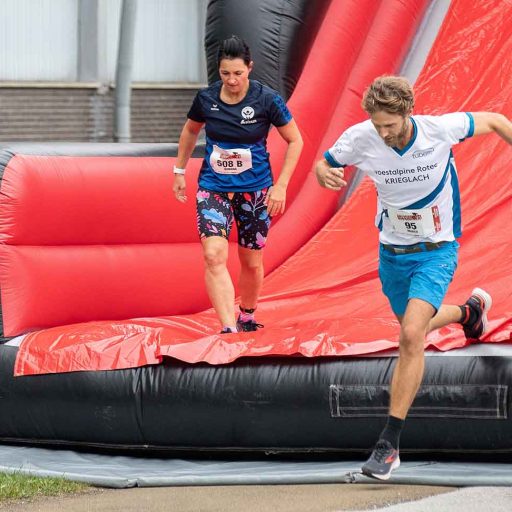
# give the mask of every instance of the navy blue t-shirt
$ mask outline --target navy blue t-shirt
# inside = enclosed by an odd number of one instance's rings
[[[224,192],[243,192],[255,191],[271,186],[273,181],[266,145],[266,141],[271,125],[278,127],[283,126],[290,122],[292,117],[284,101],[277,92],[257,81],[250,80],[248,92],[242,101],[236,104],[227,104],[220,99],[221,81],[198,92],[188,114],[188,119],[205,124],[206,140],[206,151],[199,178],[199,186],[206,189]]]

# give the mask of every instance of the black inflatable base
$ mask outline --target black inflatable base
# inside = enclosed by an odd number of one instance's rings
[[[159,365],[126,370],[57,374],[13,378],[13,369],[17,348],[0,345],[0,441],[46,443],[79,447],[121,448],[142,450],[235,451],[278,453],[366,452],[374,443],[387,418],[388,384],[396,359],[392,357],[355,358],[247,358],[225,366],[191,365],[170,359]],[[401,441],[402,452],[472,453],[489,454],[512,453],[512,423],[511,416],[512,356],[447,356],[427,357],[424,382],[410,412]]]

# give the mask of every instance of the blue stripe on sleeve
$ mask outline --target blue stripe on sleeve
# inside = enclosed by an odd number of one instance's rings
[[[278,107],[281,117],[281,124],[275,126],[283,126],[291,121],[292,117],[291,113],[283,99],[279,95],[275,95],[273,99],[274,104]]]
[[[326,151],[324,154],[324,157],[330,165],[332,167],[341,168],[339,167],[344,167],[344,165],[339,164],[332,156],[329,152],[330,151]]]
[[[470,122],[468,133],[466,137],[472,137],[474,134],[474,118],[471,112],[466,112],[466,116],[467,115],[469,119],[469,124]]]

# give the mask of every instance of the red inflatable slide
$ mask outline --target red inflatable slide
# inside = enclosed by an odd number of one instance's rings
[[[113,225],[96,227],[94,213],[85,219],[62,219],[62,225],[53,228],[51,245],[40,233],[33,211],[45,197],[30,197],[37,188],[43,161],[22,157],[5,171],[2,183],[0,273],[6,335],[14,335],[36,327],[51,327],[27,335],[20,348],[15,369],[17,375],[85,370],[116,369],[159,363],[165,355],[189,362],[227,363],[241,356],[282,355],[326,356],[366,354],[397,347],[398,327],[381,292],[377,272],[377,232],[373,225],[376,199],[373,185],[365,180],[332,219],[339,197],[317,186],[311,173],[312,164],[347,126],[364,118],[358,102],[365,86],[378,74],[396,71],[408,48],[427,1],[382,2],[380,10],[362,10],[361,2],[333,1],[306,64],[303,75],[289,103],[307,143],[291,193],[293,202],[272,230],[266,265],[273,272],[266,277],[258,318],[266,327],[254,333],[219,336],[214,311],[197,311],[205,304],[200,255],[188,234],[194,233],[190,211],[177,218],[177,206],[162,206],[154,220],[145,217],[151,197],[143,197],[149,174],[162,186],[168,162],[154,159],[145,163],[153,170],[140,169],[121,181],[122,161],[117,172],[100,173],[109,160],[76,159],[68,164],[77,194],[89,186],[84,169],[89,165],[108,191],[120,186],[116,201],[105,205],[101,191],[90,190],[89,196],[107,211]],[[510,342],[512,330],[512,284],[508,269],[512,263],[511,243],[506,224],[512,213],[511,195],[507,172],[512,162],[512,149],[494,135],[469,140],[454,148],[461,188],[463,225],[459,266],[447,300],[461,304],[474,286],[482,286],[492,294],[491,329],[484,342]],[[454,0],[416,86],[417,96],[416,113],[492,110],[512,116],[511,66],[512,7],[496,0],[472,6]],[[459,327],[453,326],[430,334],[427,344],[441,350],[460,347],[467,343]],[[146,308],[108,288],[114,272],[116,281],[130,280],[131,292],[152,305]],[[44,317],[49,282],[54,303],[60,294],[66,297],[64,311]],[[172,244],[156,219],[169,218],[180,228]],[[165,302],[168,293],[175,315],[149,319]],[[130,269],[139,269],[142,257],[150,283],[141,287]],[[32,168],[35,182],[18,182],[17,166]],[[275,139],[270,145],[274,168],[278,168],[283,149]],[[49,161],[46,175],[53,175],[56,191],[63,172]],[[144,319],[111,321],[132,310]],[[102,229],[120,238],[101,246]],[[66,262],[75,250],[78,270],[69,268]],[[53,327],[70,321],[105,320]],[[39,287],[19,296],[20,282],[24,291],[38,283]],[[104,293],[89,294],[91,282]],[[72,317],[77,306],[86,315],[82,318]],[[32,207],[20,206],[20,189],[23,200]],[[78,195],[58,199],[65,203]],[[197,312],[178,316],[184,310]]]

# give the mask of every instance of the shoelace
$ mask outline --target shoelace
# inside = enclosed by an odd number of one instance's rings
[[[482,315],[483,307],[481,301],[477,298],[472,296],[468,300],[466,304],[467,307],[472,310],[475,316],[473,322],[469,321],[470,316],[464,325],[469,327],[471,329],[477,329],[480,327],[482,320]]]
[[[264,327],[264,325],[258,323],[254,320],[249,320],[245,322],[239,322],[240,327],[242,331],[248,332],[251,331],[255,331]]]
[[[382,442],[378,442],[375,447],[374,456],[374,457],[377,461],[377,462],[381,463],[389,456],[390,452],[395,449],[391,448],[388,444]]]

